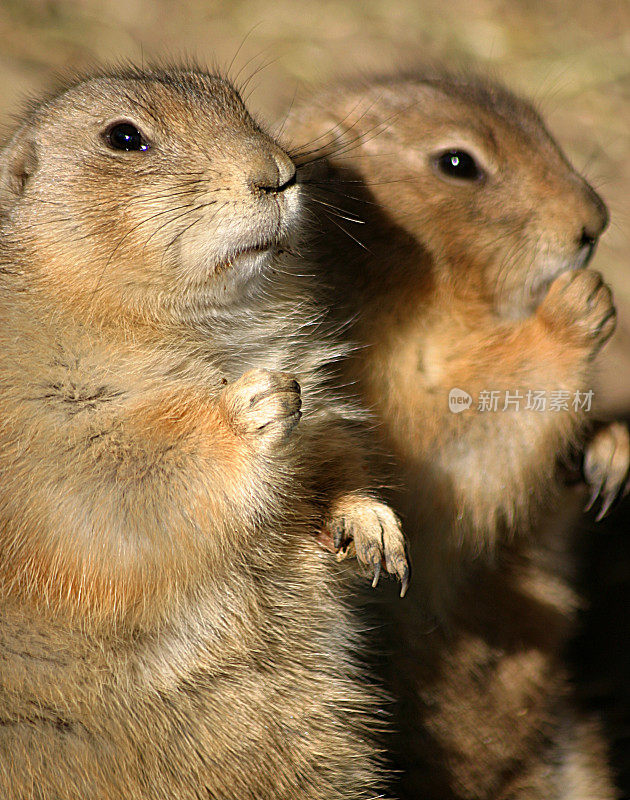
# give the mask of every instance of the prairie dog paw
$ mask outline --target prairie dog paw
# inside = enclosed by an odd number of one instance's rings
[[[406,551],[405,541],[398,518],[388,505],[366,495],[346,494],[336,500],[331,509],[327,526],[332,534],[334,547],[340,560],[355,553],[357,559],[373,578],[372,585],[377,586],[383,563],[387,572],[401,580],[401,598],[406,593],[410,574]]]
[[[277,446],[285,443],[300,420],[301,396],[299,383],[290,374],[260,369],[256,369],[247,372],[237,380],[225,387],[221,399],[231,424],[240,435],[250,437],[262,446]]]
[[[593,358],[614,332],[616,324],[616,312],[610,288],[605,284],[601,275],[597,272],[587,269],[575,272],[564,272],[552,284],[538,311],[539,316],[547,326],[559,331],[563,331],[588,349],[589,357]]]
[[[613,422],[597,431],[586,445],[584,454],[583,469],[585,479],[591,491],[586,510],[591,509],[597,500],[601,500],[601,507],[595,520],[600,521],[607,513],[615,501],[623,496],[629,489],[628,477],[630,472],[630,433],[625,423]]]

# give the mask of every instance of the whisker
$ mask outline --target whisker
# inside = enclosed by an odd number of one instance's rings
[[[324,216],[345,234],[363,249],[373,255],[372,251],[358,239],[350,233],[340,224],[336,220],[324,212]]]
[[[317,148],[313,150],[304,152],[305,148],[310,146],[320,140],[333,134],[347,120],[362,103],[362,99],[360,99],[346,115],[339,121],[325,132],[301,145],[291,150],[291,155],[297,157],[307,156],[315,152],[317,152],[322,148]],[[366,112],[363,113],[350,127],[350,129],[356,125],[362,119]]]
[[[279,61],[279,58],[275,58],[266,62],[254,71],[239,88],[239,94],[242,95],[243,91],[249,84],[254,77],[260,73]],[[243,96],[243,101],[247,103],[254,91],[258,88],[258,84],[255,84],[247,94]]]
[[[337,188],[340,184],[336,182],[328,184],[323,182],[319,183],[317,182],[305,181],[301,184],[315,187],[313,191],[322,192],[325,194],[331,195],[335,198],[342,197],[354,202],[358,202],[370,205],[379,205],[375,201],[371,201],[365,198],[343,192]],[[311,199],[313,196],[313,192],[311,192]],[[349,213],[354,213],[349,211],[345,210]],[[359,181],[354,183],[360,183]],[[345,209],[339,209],[343,211]]]
[[[200,215],[191,223],[185,227],[174,236],[168,243],[165,248],[161,259],[160,266],[162,267],[164,264],[164,260],[169,250],[181,236],[191,229],[195,225],[203,219]]]
[[[279,127],[275,129],[274,136],[275,139],[279,140],[280,138],[292,111],[296,98],[298,90],[298,84],[296,83],[292,98],[287,111],[282,122]]]
[[[234,78],[230,77],[230,72],[239,54],[247,40],[252,34],[262,23],[261,20],[250,28],[242,39],[235,52],[229,64],[225,73],[227,78],[235,86],[238,78],[238,76],[244,67],[242,67]],[[249,61],[244,66],[251,62]]]
[[[218,201],[211,201],[211,202],[199,205],[195,207],[185,206],[179,207],[187,209],[183,213],[178,215],[172,219],[170,219],[160,225],[148,238],[145,242],[142,249],[144,250],[154,236],[155,236],[164,228],[180,219],[190,213],[193,213],[203,208],[216,203]]]
[[[332,149],[326,149],[326,144],[314,152],[324,151],[321,156],[304,161],[300,158],[296,158],[296,163],[301,167],[316,163],[326,158],[337,157],[353,150],[362,144],[372,140],[386,131],[390,123],[402,114],[417,105],[419,100],[403,108],[359,134],[353,139],[341,145],[338,150]],[[369,109],[356,121],[358,122],[368,113]],[[367,137],[372,132],[373,136]],[[378,97],[372,105],[378,101]]]
[[[259,51],[245,62],[241,67],[234,77],[230,79],[232,84],[236,87],[239,94],[242,94],[242,91],[253,76],[249,76],[242,85],[238,85],[238,79],[242,72],[254,61],[262,56],[271,49],[271,45],[268,46]]]
[[[153,111],[144,104],[138,100],[131,97],[128,93],[123,91],[122,93],[125,98],[133,105],[143,109],[155,122],[159,124],[160,122],[159,118],[155,115]]]
[[[351,212],[344,212],[344,209],[325,202],[313,196],[310,197],[312,201],[327,208],[337,217],[353,223],[361,224],[365,224],[365,221],[353,216],[346,216],[345,214]]]
[[[93,301],[100,287],[103,278],[115,254],[127,238],[142,226],[155,219],[165,214],[171,213],[189,207],[183,205],[172,209],[162,210],[144,219],[124,234],[113,249],[106,263],[100,273],[91,297],[91,301]]]

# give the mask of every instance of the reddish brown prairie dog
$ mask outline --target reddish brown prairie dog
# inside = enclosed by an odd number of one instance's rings
[[[564,527],[551,513],[561,485],[558,463],[585,439],[594,358],[615,329],[612,295],[599,274],[585,268],[609,219],[603,201],[568,162],[531,106],[496,84],[469,77],[435,73],[394,76],[333,87],[298,108],[288,126],[303,182],[312,188],[320,282],[330,288],[326,300],[355,346],[345,378],[377,416],[381,448],[395,455],[393,501],[409,527],[415,584],[405,607],[383,606],[391,630],[389,682],[399,701],[401,794],[405,798],[582,800],[615,797],[596,727],[573,710],[560,657],[576,601],[567,582]],[[587,455],[587,474],[606,507],[626,480],[629,447],[626,428],[613,426],[598,434]],[[534,405],[536,397],[545,397],[545,409]],[[533,525],[544,508],[545,525]]]
[[[364,414],[332,393],[330,369],[344,349],[323,333],[305,281],[283,253],[298,236],[302,195],[290,157],[253,121],[235,90],[220,77],[192,69],[125,70],[96,75],[69,84],[32,108],[0,155],[0,655],[0,795],[7,800],[134,800],[371,798],[381,782],[371,733],[378,695],[352,660],[358,626],[339,597],[345,591],[341,573],[313,536],[325,524],[354,539],[358,555],[374,568],[382,559],[406,580],[403,540],[394,514],[372,494],[360,437]]]

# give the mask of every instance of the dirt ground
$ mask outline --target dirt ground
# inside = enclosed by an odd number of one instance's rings
[[[364,71],[381,71],[436,60],[460,67],[471,63],[533,99],[576,166],[584,172],[609,205],[612,221],[594,261],[614,288],[620,317],[618,332],[603,354],[602,368],[595,388],[599,409],[607,414],[630,413],[630,0],[389,0],[192,0],[182,3],[171,0],[0,0],[0,133],[7,132],[25,97],[48,86],[54,73],[122,59],[138,62],[189,57],[226,68],[241,82],[248,78],[249,106],[271,124],[282,118],[293,98],[332,78]],[[617,729],[626,730],[617,747],[617,761],[630,788],[630,691],[627,687],[630,581],[630,503],[609,523],[612,533],[593,539],[584,583],[595,609],[586,618],[576,657],[590,682],[601,681],[607,664],[615,663],[624,700],[600,698],[599,706],[609,704]]]

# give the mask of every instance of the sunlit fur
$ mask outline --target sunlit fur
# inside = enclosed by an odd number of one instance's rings
[[[322,284],[329,288],[325,301],[346,324],[347,337],[359,345],[347,363],[346,379],[379,417],[379,447],[394,454],[394,505],[403,516],[411,542],[414,584],[405,606],[383,606],[394,654],[384,664],[399,703],[401,791],[402,797],[553,800],[614,797],[600,744],[585,747],[580,736],[594,737],[592,723],[575,723],[560,657],[576,604],[562,571],[566,565],[564,526],[548,512],[560,489],[558,463],[583,436],[587,415],[582,409],[528,411],[524,409],[527,390],[574,393],[592,388],[592,360],[614,329],[615,316],[610,293],[598,274],[583,268],[608,219],[604,203],[562,154],[532,107],[496,84],[467,76],[435,72],[359,81],[322,92],[295,110],[286,128],[305,182],[315,194],[312,209],[321,233],[315,241]],[[439,155],[448,150],[466,150],[481,167],[478,180],[459,180],[439,172]],[[448,397],[451,388],[465,390],[474,398],[470,409],[456,415],[449,410]],[[481,390],[500,390],[501,404],[496,412],[480,411],[476,406]],[[502,410],[506,390],[521,395],[521,411]],[[543,508],[546,530],[536,522]]]
[[[369,798],[379,782],[372,732],[377,695],[353,660],[357,625],[343,604],[349,581],[315,539],[332,500],[371,489],[355,430],[364,416],[329,392],[330,369],[342,351],[324,330],[309,300],[309,284],[282,249],[295,247],[301,189],[291,186],[275,191],[294,171],[289,157],[253,122],[233,88],[219,77],[189,70],[119,71],[72,83],[33,108],[0,155],[0,716],[0,795],[7,800],[123,800]],[[147,152],[114,152],[103,136],[111,122],[123,119],[136,125],[151,142]],[[276,371],[295,373],[303,389],[303,419],[294,431],[299,398],[294,382]]]

